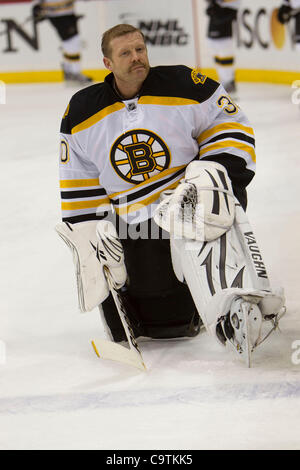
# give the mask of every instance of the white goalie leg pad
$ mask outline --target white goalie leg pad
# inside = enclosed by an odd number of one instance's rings
[[[228,230],[233,224],[235,212],[235,202],[230,180],[226,170],[223,166],[215,162],[199,161],[194,161],[189,164],[186,169],[185,178],[178,186],[173,193],[169,193],[161,198],[162,200],[157,209],[154,216],[155,222],[165,230],[171,233],[175,237],[183,237],[203,241],[208,241],[213,240],[219,237]]]
[[[204,325],[209,332],[220,339],[219,331],[217,331],[217,325],[224,326],[229,314],[229,321],[234,323],[235,315],[239,310],[238,305],[242,306],[241,312],[245,316],[247,311],[247,318],[244,322],[247,334],[248,347],[250,352],[263,341],[261,324],[264,320],[271,321],[270,331],[266,336],[276,327],[285,310],[283,289],[272,290],[270,284],[264,262],[252,229],[245,213],[240,205],[236,202],[236,216],[232,228],[216,240],[204,243],[185,239],[177,239],[171,236],[171,248],[174,270],[179,280],[186,280]],[[231,342],[237,350],[242,347],[247,356],[245,344],[240,344],[241,338],[233,326],[234,337]],[[230,340],[226,335],[224,340]]]
[[[124,286],[127,278],[127,273],[124,261],[124,256],[122,244],[118,237],[115,227],[111,222],[102,220],[98,222],[96,229],[98,242],[97,243],[97,256],[101,266],[101,270],[105,277],[111,294],[115,301],[115,296],[118,295],[118,290]],[[106,335],[112,342],[114,340],[106,321],[102,306],[99,304],[99,311],[105,330]],[[118,312],[119,310],[118,305],[116,305]]]
[[[83,312],[91,311],[105,300],[109,294],[109,290],[101,265],[97,256],[97,248],[98,240],[96,232],[97,221],[72,224],[63,222],[56,225],[55,229],[59,235],[65,242],[72,252],[75,270],[77,285],[78,302],[80,311]]]
[[[119,289],[124,286],[127,278],[127,273],[124,258],[123,248],[115,227],[110,221],[99,221],[96,228],[98,241],[97,248],[98,257],[102,267],[108,268],[115,288]]]

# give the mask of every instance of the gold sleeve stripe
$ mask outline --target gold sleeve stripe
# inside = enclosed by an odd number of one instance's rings
[[[213,151],[215,150],[226,149],[229,147],[233,147],[248,153],[250,154],[253,161],[254,162],[256,162],[256,157],[254,148],[241,142],[233,140],[223,140],[225,141],[218,142],[211,144],[209,144],[201,149],[200,152],[200,158],[204,156],[207,152]]]
[[[68,188],[85,187],[98,186],[100,185],[98,177],[94,179],[81,179],[65,180],[61,180],[60,183],[60,188]]]
[[[87,129],[95,124],[107,116],[124,108],[126,106],[122,103],[118,102],[112,105],[108,106],[92,116],[76,126],[72,129],[71,133],[74,134],[83,130]]]
[[[161,189],[159,191],[149,197],[144,199],[144,200],[119,208],[115,206],[115,210],[118,215],[123,215],[138,211],[149,205],[159,199],[161,193]],[[168,187],[164,188],[164,190],[173,189],[179,184],[179,180],[175,182],[174,182],[170,185]]]
[[[254,138],[254,132],[252,128],[236,122],[229,122],[225,123],[219,124],[212,128],[205,131],[201,133],[199,137],[197,139],[198,143],[200,143],[209,138],[213,136],[217,133],[223,131],[241,130],[247,133],[252,135]]]
[[[176,167],[167,169],[152,177],[151,180],[147,180],[138,184],[137,184],[135,188],[130,188],[126,190],[108,195],[112,198],[113,198],[126,193],[130,191],[132,193],[144,186],[147,185],[152,184],[152,183],[162,179],[163,178],[182,169],[186,167],[188,165],[184,165]]]
[[[82,201],[62,202],[61,205],[62,210],[77,210],[82,209],[97,208],[98,206],[110,204],[110,202],[109,198],[103,198],[105,199],[90,200]]]
[[[140,105],[141,104],[150,104],[168,106],[183,106],[188,105],[199,104],[199,102],[195,100],[188,99],[177,97],[152,96],[142,96],[139,100]]]

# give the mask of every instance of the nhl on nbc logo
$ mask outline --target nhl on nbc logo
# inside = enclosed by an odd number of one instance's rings
[[[163,171],[169,167],[171,158],[169,149],[163,140],[157,135],[151,131],[143,129],[135,129],[122,134],[114,143],[110,152],[110,158],[112,166],[118,175],[124,180],[133,184],[138,184],[147,180],[156,174]]]

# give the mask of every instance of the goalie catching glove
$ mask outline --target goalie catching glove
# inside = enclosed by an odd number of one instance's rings
[[[172,234],[176,238],[186,238],[201,241],[210,241],[218,238],[231,228],[234,221],[235,211],[235,201],[230,181],[225,168],[220,164],[213,162],[208,162],[194,161],[187,166],[184,180],[178,185],[174,192],[165,192],[154,216],[155,222],[165,230]]]
[[[83,312],[91,311],[105,300],[109,294],[109,288],[103,270],[104,265],[109,268],[114,284],[119,288],[125,284],[127,275],[122,250],[118,248],[119,241],[115,230],[112,224],[107,222],[104,233],[107,234],[104,240],[99,240],[97,233],[97,221],[74,224],[64,223],[58,224],[55,228],[57,232],[71,250],[73,258],[76,276],[79,309]]]

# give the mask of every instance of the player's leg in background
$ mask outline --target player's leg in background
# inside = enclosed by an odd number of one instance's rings
[[[295,34],[294,39],[296,48],[300,55],[300,13],[299,13],[295,15]]]
[[[235,50],[233,30],[233,26],[236,16],[234,18],[230,17],[220,21],[221,20],[212,16],[209,18],[208,33],[208,44],[212,52],[219,82],[221,82],[228,93],[236,92],[235,71]]]
[[[57,32],[62,42],[62,66],[65,82],[76,82],[83,85],[90,83],[92,80],[88,77],[82,74],[81,69],[81,40],[78,28],[78,17],[74,14],[69,15],[59,16],[53,17],[49,17],[49,20]]]

